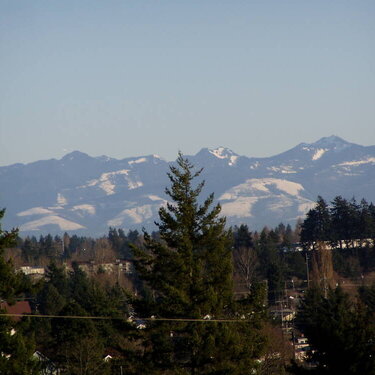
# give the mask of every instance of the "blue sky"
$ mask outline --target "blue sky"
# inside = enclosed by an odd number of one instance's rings
[[[0,165],[60,157],[74,149],[96,156],[104,154],[116,158],[156,153],[169,160],[174,159],[178,150],[192,155],[204,147],[226,146],[245,156],[271,156],[292,147],[301,142],[313,142],[322,137],[334,134],[352,142],[367,145],[375,145],[375,77],[374,73],[375,41],[375,1],[250,1],[94,1],[26,1],[0,0]]]

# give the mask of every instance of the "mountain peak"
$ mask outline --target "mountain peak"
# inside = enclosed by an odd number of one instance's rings
[[[346,141],[338,136],[332,135],[333,136],[324,137],[313,143],[302,143],[296,147],[298,149],[302,148],[302,150],[310,152],[315,152],[311,159],[315,160],[320,159],[320,157],[328,151],[339,152],[353,145],[352,143]]]
[[[212,160],[218,159],[225,162],[226,163],[230,166],[232,166],[236,164],[237,160],[240,156],[234,152],[230,149],[222,146],[219,147],[213,149],[209,148],[202,148],[195,156],[199,158],[204,158],[202,159],[209,157],[211,161]]]
[[[334,135],[330,135],[332,136],[324,137],[322,138],[310,145],[321,147],[335,148],[349,145],[350,143],[339,137]]]
[[[88,154],[81,152],[77,150],[75,150],[65,155],[61,160],[64,161],[71,161],[75,160],[91,158],[90,157]]]
[[[238,156],[238,155],[228,148],[226,148],[221,146],[214,149],[208,149],[209,153],[210,153],[220,159],[227,159],[232,157],[233,156]]]

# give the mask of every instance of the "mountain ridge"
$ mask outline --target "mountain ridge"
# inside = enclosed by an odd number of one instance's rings
[[[0,205],[8,208],[4,225],[20,227],[21,234],[61,233],[66,230],[98,236],[107,232],[109,225],[126,229],[139,229],[143,227],[154,231],[158,209],[168,201],[163,189],[170,184],[166,174],[171,163],[156,155],[149,155],[116,159],[104,155],[93,157],[80,151],[73,151],[58,159],[41,160],[26,164],[16,164],[0,167],[2,190],[0,194]],[[194,155],[186,156],[198,168],[204,168],[201,176],[206,182],[204,194],[215,193],[216,198],[222,205],[222,213],[227,216],[229,226],[244,223],[257,230],[264,225],[276,225],[280,222],[293,223],[313,206],[318,194],[330,200],[336,195],[341,195],[349,199],[354,195],[359,199],[363,197],[370,201],[375,201],[375,146],[363,146],[348,142],[337,136],[324,137],[313,143],[303,143],[274,156],[257,158],[240,155],[225,147],[203,148]]]

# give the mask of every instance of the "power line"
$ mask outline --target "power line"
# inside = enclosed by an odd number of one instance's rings
[[[24,317],[37,318],[72,319],[81,319],[104,320],[129,320],[129,318],[121,317],[92,316],[85,316],[63,315],[50,315],[36,314],[32,315],[24,314],[0,313],[0,318],[1,316],[8,317]],[[160,321],[183,322],[212,322],[225,323],[246,322],[250,321],[246,319],[215,319],[193,318],[135,318],[129,321],[131,322],[134,321]]]

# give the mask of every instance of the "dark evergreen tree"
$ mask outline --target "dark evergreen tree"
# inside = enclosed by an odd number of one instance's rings
[[[118,232],[116,228],[109,227],[108,239],[112,247],[115,251],[115,252],[119,254],[125,241],[125,237],[124,239],[121,235],[120,237],[119,230]],[[121,233],[123,234],[123,230]]]
[[[39,366],[36,360],[33,360],[32,355],[35,349],[33,337],[29,337],[23,334],[28,325],[28,321],[16,322],[7,317],[0,316],[0,374],[9,375],[19,374],[20,375],[30,375],[39,374]],[[20,296],[22,292],[28,289],[25,279],[20,275],[16,273],[11,262],[4,259],[3,254],[4,249],[13,246],[16,242],[18,230],[3,231],[0,223],[0,301],[6,301],[10,304],[15,303],[15,297]],[[3,217],[6,210],[0,210],[0,221]],[[0,307],[0,312],[3,312]]]
[[[336,196],[332,202],[332,206],[330,211],[332,219],[332,226],[331,230],[332,236],[332,241],[337,247],[337,243],[341,250],[344,246],[344,243],[346,243],[348,248],[349,241],[353,238],[352,233],[352,225],[354,222],[354,217],[352,209],[348,201],[340,196]]]
[[[240,227],[235,227],[234,234],[234,247],[235,249],[246,248],[252,248],[253,246],[252,234],[249,230],[248,226],[244,224],[241,224]]]
[[[374,233],[375,233],[375,217],[373,217],[371,213],[371,209],[369,205],[365,199],[362,199],[360,205],[360,209],[358,231],[359,232],[358,237],[359,239],[364,240],[364,244],[368,246],[368,240],[372,238]],[[363,244],[361,241],[361,245]]]
[[[160,235],[160,241],[154,239],[148,233],[144,234],[145,244],[144,249],[134,248],[137,270],[146,282],[147,298],[141,309],[142,313],[164,318],[198,319],[227,318],[235,314],[232,288],[231,233],[225,230],[225,218],[219,217],[220,205],[211,208],[214,198],[212,194],[200,205],[198,199],[203,187],[203,183],[195,184],[195,179],[202,171],[194,171],[194,167],[180,154],[177,160],[177,166],[172,166],[168,176],[171,181],[171,188],[165,191],[173,201],[159,211],[160,220],[158,224]],[[190,322],[157,322],[150,324],[145,333],[145,344],[146,350],[143,362],[152,365],[146,373],[181,374],[239,374],[250,370],[254,365],[253,360],[259,353],[261,341],[255,332],[253,325],[254,318],[246,315],[244,323]]]
[[[127,239],[123,247],[122,252],[122,256],[127,259],[132,258],[133,256],[131,249],[132,244],[136,245],[136,246],[140,244],[140,240],[141,241],[139,232],[136,230],[129,230],[127,235]]]
[[[259,268],[262,278],[267,279],[268,285],[268,300],[272,305],[277,301],[284,286],[285,272],[284,263],[279,253],[279,249],[280,239],[276,231],[272,230],[270,231],[266,228],[264,228],[261,233],[257,245],[257,252],[260,265]]]
[[[314,209],[309,210],[303,223],[301,227],[301,242],[308,248],[312,247],[315,248],[317,241],[325,241],[330,240],[331,221],[330,216],[330,212],[327,204],[323,198],[319,195],[316,205]]]
[[[282,244],[285,235],[286,229],[285,225],[282,223],[280,223],[273,231],[275,232],[278,237],[278,239]]]
[[[39,253],[39,248],[38,243],[35,237],[26,237],[26,238],[21,246],[22,256],[25,261],[34,264],[37,260],[40,254]]]
[[[348,203],[349,217],[348,221],[349,220],[351,224],[349,228],[349,238],[347,242],[348,246],[349,248],[349,246],[353,248],[358,246],[356,242],[356,240],[360,239],[362,235],[360,228],[361,220],[361,204],[357,204],[355,197],[353,197]]]
[[[303,252],[295,251],[291,251],[284,254],[283,257],[285,263],[287,280],[291,280],[293,277],[297,277],[297,278],[302,280],[306,278],[306,260],[304,255]]]
[[[327,299],[321,289],[310,288],[302,303],[297,318],[297,324],[307,337],[314,351],[312,357],[318,366],[313,373],[319,374],[340,375],[375,374],[375,359],[374,326],[373,315],[361,304],[353,304],[348,295],[339,288],[329,290]]]
[[[291,227],[289,223],[286,227],[285,232],[283,238],[282,245],[284,248],[291,249],[291,247],[294,241],[294,237],[292,228]]]
[[[371,238],[375,244],[375,205],[372,203],[370,203],[369,207],[369,211],[371,215],[372,219],[372,221],[374,224],[373,230],[371,232]]]

